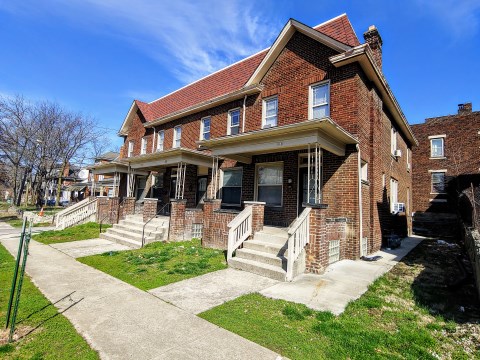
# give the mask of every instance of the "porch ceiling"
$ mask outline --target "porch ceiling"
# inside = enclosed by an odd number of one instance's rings
[[[201,166],[212,167],[212,156],[202,151],[193,150],[185,148],[174,148],[176,149],[171,149],[154,153],[148,154],[130,158],[128,160],[132,169],[151,170],[157,170],[162,167],[171,166],[183,162],[183,163]]]
[[[106,163],[95,165],[88,167],[92,174],[107,175],[112,175],[115,173],[128,173],[128,164],[120,162],[108,162],[110,163]],[[136,172],[136,174],[142,175],[146,175],[142,172]]]
[[[345,146],[348,144],[355,144],[359,141],[335,123],[329,118],[309,120],[303,122],[277,127],[268,128],[232,136],[226,136],[206,141],[202,141],[198,142],[199,146],[210,149],[214,155],[230,158],[245,163],[251,163],[251,159],[253,155],[278,152],[306,149],[309,144],[318,143],[323,148],[339,156],[345,156]]]

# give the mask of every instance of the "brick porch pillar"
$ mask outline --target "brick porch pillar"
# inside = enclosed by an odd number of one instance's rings
[[[254,234],[259,231],[263,230],[264,222],[264,214],[265,202],[249,201],[244,201],[245,206],[251,206],[252,208],[252,222],[253,234]]]
[[[125,216],[129,215],[133,215],[135,212],[135,197],[125,197],[124,200],[123,205],[124,203],[123,211]]]
[[[97,206],[97,214],[96,221],[99,222],[103,220],[104,222],[108,219],[103,219],[107,216],[109,207],[108,201],[108,197],[98,197],[97,200],[98,201]]]
[[[157,211],[157,209],[158,199],[154,198],[145,198],[144,200],[143,215],[143,222],[145,222],[149,220],[156,215]]]
[[[108,199],[109,223],[112,224],[118,223],[117,222],[117,217],[119,209],[119,197],[111,197],[109,198]]]
[[[310,217],[310,241],[306,248],[306,272],[318,274],[323,273],[328,264],[328,249],[326,221],[326,210],[329,205],[323,204],[306,204],[306,206],[311,208]]]
[[[185,226],[185,212],[187,203],[187,199],[177,199],[175,200],[171,200],[171,211],[169,227],[169,240],[180,241],[184,240]]]
[[[214,211],[220,209],[221,205],[221,199],[205,199],[203,206],[204,215],[203,228],[202,241],[202,245],[207,246],[213,241],[212,230],[213,232],[212,225],[213,221]]]

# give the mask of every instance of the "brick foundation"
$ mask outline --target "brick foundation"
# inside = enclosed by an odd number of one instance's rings
[[[169,236],[169,240],[176,241],[180,241],[184,240],[185,226],[185,216],[187,200],[183,199],[171,200],[171,208]]]
[[[187,240],[191,239],[197,234],[193,234],[193,226],[194,224],[198,224],[203,228],[203,221],[204,214],[202,209],[198,208],[191,208],[185,210],[184,233],[184,238]]]
[[[310,240],[306,247],[306,272],[318,274],[323,273],[328,263],[328,248],[327,235],[326,216],[327,205],[309,205],[308,206],[312,208],[310,215]]]
[[[157,211],[158,199],[154,198],[145,198],[144,200],[143,215],[143,222],[145,222],[149,220],[157,214]]]
[[[135,201],[136,201],[135,197],[125,197],[123,201],[123,219],[128,215],[133,215],[135,212]]]

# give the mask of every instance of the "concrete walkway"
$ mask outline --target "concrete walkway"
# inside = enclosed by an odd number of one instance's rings
[[[32,241],[27,266],[27,272],[38,287],[53,304],[72,322],[75,327],[99,353],[102,359],[282,359],[273,352],[165,302],[150,294],[76,261],[71,257],[49,246]],[[18,235],[0,233],[0,242],[13,254],[17,251]]]
[[[344,311],[349,302],[357,299],[367,291],[368,287],[373,281],[387,272],[424,239],[417,236],[404,239],[399,249],[378,251],[370,256],[380,255],[382,259],[372,262],[360,260],[343,260],[335,263],[328,267],[325,273],[321,275],[305,274],[298,277],[292,283],[280,283],[259,292],[267,297],[301,303],[315,310],[329,311],[337,315]]]
[[[50,246],[60,251],[69,256],[76,258],[100,254],[112,251],[118,251],[133,250],[130,247],[120,244],[104,239],[91,239],[87,240],[84,240],[52,244]]]

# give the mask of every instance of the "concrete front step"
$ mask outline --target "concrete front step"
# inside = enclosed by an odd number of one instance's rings
[[[243,248],[245,249],[249,249],[258,251],[270,254],[277,256],[283,256],[286,252],[287,247],[286,244],[282,245],[263,241],[255,240],[248,240],[243,243]]]
[[[283,256],[279,256],[264,252],[245,248],[236,250],[236,258],[240,258],[255,261],[260,263],[274,266],[286,270],[287,264],[287,259]]]
[[[233,267],[233,268],[250,272],[255,274],[273,279],[279,281],[286,281],[286,271],[279,267],[262,263],[252,260],[236,257],[229,260],[229,266]]]
[[[137,234],[141,236],[143,232],[143,226],[136,226],[128,225],[124,223],[120,223],[118,224],[114,224],[112,228],[110,229],[114,230],[125,231],[133,234]],[[164,227],[152,227],[147,225],[145,228],[145,234],[147,235],[155,233],[164,234],[168,233],[168,226]]]
[[[141,230],[138,232],[134,232],[129,229],[123,229],[116,227],[107,230],[107,233],[119,236],[128,238],[132,240],[139,241],[141,242],[142,238],[142,234]],[[161,231],[153,232],[148,231],[146,230],[144,234],[145,237],[152,238],[156,240],[160,240],[164,239],[165,229],[161,229]]]
[[[132,248],[135,249],[141,248],[141,242],[120,236],[109,233],[101,233],[99,236],[100,239],[104,239],[118,243]]]

